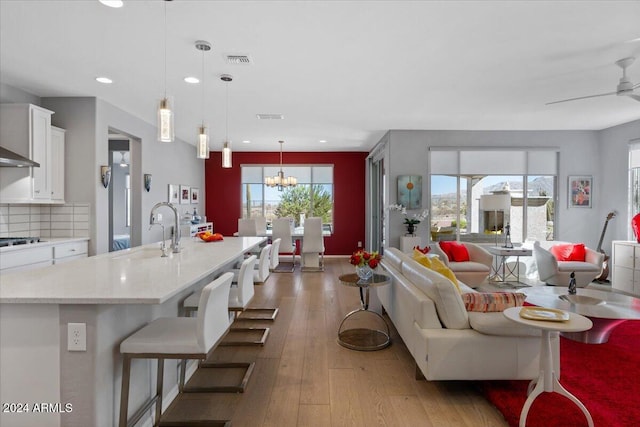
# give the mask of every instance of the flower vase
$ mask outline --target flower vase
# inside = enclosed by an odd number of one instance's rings
[[[356,266],[356,273],[360,279],[361,280],[366,281],[370,280],[373,275],[373,270],[367,265],[363,265],[365,266]]]
[[[407,234],[410,235],[415,235],[415,224],[409,223],[411,224],[407,224]]]

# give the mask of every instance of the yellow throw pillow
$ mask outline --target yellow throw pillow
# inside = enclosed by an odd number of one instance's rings
[[[431,262],[431,269],[435,271],[449,279],[455,286],[460,294],[460,288],[456,277],[450,268],[445,265],[439,258],[433,258],[429,261]]]
[[[415,260],[422,265],[426,267],[431,269],[432,268],[432,264],[430,258],[426,255],[414,248],[413,253],[413,259]]]
[[[437,256],[431,257],[428,256],[415,249],[414,250],[413,255],[413,259],[422,265],[446,277],[455,285],[455,286],[459,293],[460,291],[459,285],[457,279],[451,269],[444,264]]]

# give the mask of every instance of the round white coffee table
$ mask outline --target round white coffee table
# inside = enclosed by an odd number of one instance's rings
[[[584,414],[590,427],[594,426],[593,420],[589,412],[583,404],[573,395],[564,388],[559,382],[557,373],[553,371],[554,362],[551,347],[551,334],[556,334],[559,332],[577,332],[587,330],[592,327],[592,322],[587,318],[579,314],[568,312],[569,319],[565,321],[531,320],[522,318],[519,313],[524,307],[513,307],[505,310],[503,313],[508,319],[517,323],[536,328],[541,330],[540,372],[535,387],[530,393],[526,400],[521,413],[519,424],[520,427],[525,427],[526,423],[526,419],[530,408],[536,398],[543,392],[554,392],[562,395],[566,397],[576,405]]]
[[[562,336],[573,340],[593,344],[607,343],[611,333],[616,326],[627,320],[640,319],[640,299],[616,293],[592,289],[578,288],[577,294],[569,295],[566,287],[548,286],[535,286],[517,290],[527,295],[526,302],[538,306],[558,309],[580,314],[587,317],[593,322],[593,326],[590,330],[582,332],[561,332]]]

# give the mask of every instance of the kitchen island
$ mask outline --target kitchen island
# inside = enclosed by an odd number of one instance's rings
[[[224,241],[206,243],[198,239],[184,239],[182,251],[163,258],[157,243],[28,271],[2,275],[0,284],[0,399],[10,412],[0,411],[0,425],[23,426],[112,426],[117,424],[121,371],[120,342],[130,334],[157,317],[178,315],[180,302],[192,292],[206,285],[245,253],[254,249],[266,240],[262,237],[225,237]],[[153,362],[142,360],[133,363],[130,408],[132,412],[148,398],[153,386]],[[86,351],[68,351],[67,323],[86,324]],[[177,369],[169,363],[165,371],[165,384],[176,384],[166,388],[165,401],[168,405],[177,393]]]

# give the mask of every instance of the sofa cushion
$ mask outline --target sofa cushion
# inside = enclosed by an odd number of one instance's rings
[[[430,257],[421,253],[419,250],[414,249],[413,259],[422,265],[441,274],[450,280],[456,287],[459,293],[460,291],[460,287],[457,279],[455,275],[452,270],[448,267],[437,257]]]
[[[403,275],[434,302],[438,316],[444,327],[451,329],[465,329],[469,328],[468,315],[463,303],[461,295],[453,283],[448,279],[442,275],[421,265],[417,261],[411,260],[407,260],[402,262],[402,271]]]
[[[402,256],[403,255],[401,251],[395,248],[389,248],[385,251],[384,256],[385,264],[390,265],[399,271],[401,270]]]
[[[464,262],[470,260],[469,254],[467,248],[463,244],[453,241],[442,241],[438,243],[442,249],[448,257],[449,261]]]
[[[601,267],[597,265],[585,262],[571,261],[558,261],[558,271],[572,271],[597,272],[601,271]]]
[[[540,330],[522,325],[508,319],[504,316],[502,312],[490,312],[486,313],[474,312],[469,312],[468,315],[470,325],[472,329],[483,334],[490,335],[509,336],[536,337],[541,335]]]
[[[490,273],[490,267],[484,264],[478,262],[470,261],[465,262],[450,262],[449,267],[455,272],[483,272]]]
[[[476,292],[474,293],[466,293],[462,295],[464,304],[467,311],[482,312],[501,312],[508,308],[522,306],[527,296],[523,293],[505,292],[484,293]]]
[[[578,244],[559,244],[552,246],[549,250],[554,256],[558,261],[573,261],[584,262],[586,257],[586,253],[585,246],[582,242]]]

